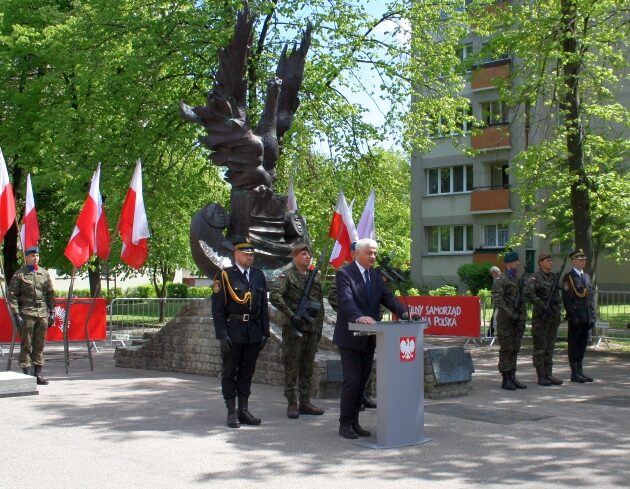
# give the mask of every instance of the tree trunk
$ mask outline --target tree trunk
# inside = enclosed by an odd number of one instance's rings
[[[594,261],[592,237],[592,224],[590,204],[589,184],[584,167],[584,135],[581,110],[580,89],[579,85],[583,59],[577,43],[577,0],[561,0],[561,6],[563,43],[562,48],[564,63],[562,74],[565,88],[560,107],[564,116],[564,125],[566,130],[567,164],[571,172],[577,177],[575,182],[571,185],[570,200],[575,236],[575,243],[576,249],[582,249],[588,259],[586,269],[592,274]]]

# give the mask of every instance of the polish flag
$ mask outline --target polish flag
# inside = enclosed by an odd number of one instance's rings
[[[135,170],[125,201],[122,208],[120,220],[120,233],[122,241],[122,248],[121,259],[132,268],[138,269],[142,267],[146,261],[148,254],[148,239],[150,236],[147,217],[144,205],[142,186],[142,175],[141,162],[138,160]]]
[[[297,204],[296,197],[294,192],[293,181],[292,179],[289,180],[288,189],[288,193],[287,206],[289,211],[297,211],[298,209]]]
[[[94,252],[100,259],[105,261],[109,259],[111,242],[109,227],[101,194],[99,189],[98,195],[97,208],[97,219],[95,239],[95,247]],[[99,170],[100,172],[100,165]]]
[[[5,235],[15,221],[16,215],[15,201],[12,187],[10,182],[6,165],[1,148],[0,151],[0,241],[3,240]]]
[[[85,264],[96,249],[96,231],[98,216],[98,204],[100,196],[99,186],[100,178],[100,163],[92,178],[89,194],[78,217],[76,224],[69,242],[64,252],[65,255],[77,269]]]
[[[358,239],[371,238],[369,239],[376,240],[374,217],[375,211],[375,191],[372,189],[365,206],[357,228]]]
[[[29,248],[37,245],[40,238],[40,235],[37,216],[35,206],[30,174],[27,175],[26,190],[26,199],[25,208],[20,231],[20,240],[23,252]]]
[[[344,262],[352,262],[352,257],[350,247],[351,243],[357,240],[357,232],[355,228],[350,208],[347,203],[342,190],[339,195],[335,212],[332,219],[329,231],[329,237],[335,239],[336,241],[331,254],[330,261],[331,265],[335,268],[339,268]]]

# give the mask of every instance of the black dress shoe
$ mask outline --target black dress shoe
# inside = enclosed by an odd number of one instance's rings
[[[363,437],[367,437],[371,436],[371,432],[362,428],[358,422],[356,422],[352,424],[352,429],[358,436]]]
[[[343,438],[350,439],[357,439],[358,437],[357,433],[353,430],[352,426],[347,424],[343,424],[345,425],[340,425],[339,429],[339,433]]]
[[[261,419],[254,416],[247,410],[243,410],[239,412],[238,413],[238,420],[239,420],[241,424],[248,425],[256,426],[261,424]]]
[[[362,405],[367,408],[372,409],[376,409],[377,407],[377,403],[367,395],[364,395],[362,399]]]

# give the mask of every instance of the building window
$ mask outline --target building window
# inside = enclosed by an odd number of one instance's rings
[[[509,167],[507,163],[497,163],[491,165],[490,169],[491,185],[491,189],[502,189],[509,188],[509,178],[508,169]]]
[[[431,124],[430,137],[435,138],[440,138],[446,136],[458,136],[460,133],[455,130],[456,128],[462,131],[462,133],[467,133],[471,131],[474,124],[472,117],[473,115],[472,104],[468,104],[467,108],[456,114],[454,119],[445,117],[440,115]]]
[[[428,169],[426,172],[427,178],[427,194],[432,195],[458,193],[472,191],[473,185],[473,169],[472,165],[464,165],[460,166]]]
[[[470,43],[459,46],[456,51],[456,55],[460,62],[460,66],[462,67],[462,71],[469,72],[471,71],[472,64],[470,59],[473,53],[473,47],[472,43]]]
[[[456,225],[454,226],[430,226],[426,227],[427,249],[427,253],[445,253],[468,252],[473,250],[473,225]]]
[[[508,225],[502,224],[497,225],[494,224],[490,225],[484,225],[484,247],[499,247],[504,248],[507,244],[509,238],[509,234]]]
[[[507,110],[503,103],[498,100],[493,101],[481,103],[481,107],[482,119],[484,123],[488,126],[503,124],[507,123],[508,120],[507,115]]]

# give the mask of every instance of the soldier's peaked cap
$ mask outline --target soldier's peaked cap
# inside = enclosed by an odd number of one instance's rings
[[[234,247],[235,251],[239,251],[245,253],[254,253],[255,249],[252,243],[246,240],[238,240],[234,243]]]
[[[582,249],[578,249],[569,254],[569,258],[572,259],[585,259],[586,257]]]
[[[540,262],[547,259],[552,258],[552,256],[549,252],[543,251],[539,253],[538,263],[539,262]]]
[[[39,253],[40,251],[39,247],[37,246],[33,246],[28,248],[24,251],[25,256],[35,253]]]

